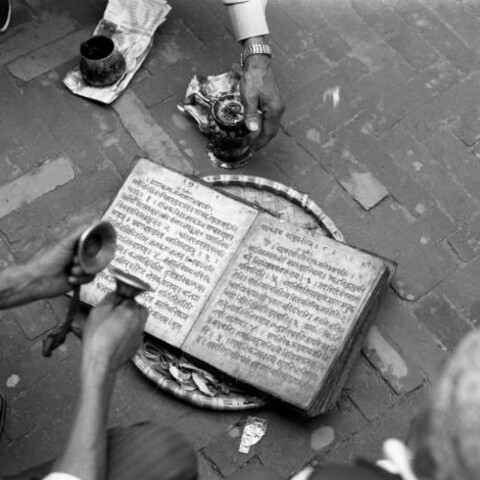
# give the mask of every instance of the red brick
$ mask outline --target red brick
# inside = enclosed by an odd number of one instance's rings
[[[415,316],[433,332],[450,351],[454,349],[463,336],[472,330],[472,326],[467,323],[452,307],[443,296],[433,293],[422,298],[415,304],[414,311]]]
[[[393,7],[406,23],[410,24],[417,31],[432,45],[454,65],[466,73],[476,70],[478,66],[478,60],[475,51],[468,46],[431,12],[427,9],[419,2],[415,0],[409,0],[408,4],[405,2],[400,5],[393,3]]]
[[[438,292],[444,295],[449,302],[461,316],[465,318],[476,326],[480,324],[480,303],[478,300],[478,280],[480,273],[480,257],[478,257],[464,266],[448,278],[442,282],[439,287]]]
[[[306,53],[315,49],[315,43],[312,35],[303,29],[299,29],[297,25],[293,22],[291,17],[285,12],[281,5],[276,5],[275,8],[270,8],[268,12],[268,22],[271,28],[271,38],[283,53],[287,54],[287,58],[291,58],[302,52]],[[325,64],[322,61],[318,63]]]
[[[267,147],[255,154],[255,159],[268,159],[278,167],[286,176],[294,187],[301,192],[306,193],[312,192],[316,187],[318,177],[324,174],[323,168],[316,162],[314,158],[302,149],[293,138],[280,132]]]
[[[447,357],[447,353],[445,348],[435,336],[418,321],[410,310],[408,303],[401,300],[392,292],[390,292],[383,304],[378,315],[377,325],[381,333],[394,345],[398,347],[403,356],[405,356],[425,374],[427,379],[431,382],[436,379],[440,369]]]
[[[428,3],[428,7],[445,23],[468,45],[476,50],[480,49],[480,34],[479,30],[480,26],[480,21],[460,2],[451,2],[447,0],[441,1],[432,1]]]
[[[282,412],[275,412],[268,410],[261,410],[256,416],[267,419],[267,430],[266,434],[256,446],[252,447],[264,465],[276,471],[285,478],[289,477],[293,474],[300,470],[305,463],[312,458],[314,452],[311,450],[310,441],[310,429],[302,423],[302,419],[293,414]]]
[[[20,160],[19,165],[22,170],[28,166],[33,167],[41,163],[44,158],[48,157],[52,158],[58,155],[62,149],[44,122],[39,111],[33,109],[29,103],[27,109],[25,106],[25,95],[27,88],[19,87],[14,84],[8,74],[0,71],[0,102],[2,106],[2,117],[5,122],[5,126],[10,135],[16,140],[17,144],[21,146],[21,150],[17,151],[20,158],[15,157],[10,160],[16,163]]]
[[[477,201],[456,181],[445,167],[433,157],[427,147],[414,139],[412,134],[401,125],[397,125],[393,130],[382,137],[382,145],[398,165],[408,171],[416,180],[437,202],[440,209],[449,216],[462,222],[470,222],[472,218],[478,212],[479,206]]]
[[[18,307],[12,312],[18,324],[21,328],[25,336],[30,340],[34,340],[54,327],[59,323],[60,319],[55,316],[53,312],[45,302],[36,303]]]
[[[362,430],[368,423],[368,422],[357,407],[352,402],[347,396],[348,390],[344,390],[339,401],[335,407],[327,413],[314,418],[307,421],[306,425],[312,432],[316,429],[326,426],[330,427],[334,430],[335,436],[334,443],[330,446],[333,448],[339,443]]]
[[[2,47],[0,57],[0,66],[7,63],[18,57],[26,54],[58,39],[75,30],[75,24],[67,16],[64,15],[52,18],[43,23],[30,22],[22,24],[8,32],[7,36],[2,38]]]
[[[477,215],[477,217],[462,225],[457,231],[452,233],[448,238],[448,243],[463,262],[469,262],[478,256],[480,252],[480,221]]]
[[[194,64],[193,60],[189,60],[176,63],[169,68],[163,71],[161,75],[145,79],[134,86],[134,90],[144,105],[149,108],[177,94],[185,93],[189,83],[194,74],[192,69]]]
[[[394,33],[402,30],[403,26],[402,22],[394,12],[384,4],[381,2],[364,2],[360,0],[352,0],[352,6],[358,14],[365,22],[368,25],[377,33],[382,36]]]
[[[239,422],[242,412],[200,410],[191,409],[189,413],[175,422],[174,428],[185,435],[192,444],[195,450],[200,450],[210,443],[213,439]]]
[[[0,475],[4,476],[8,476],[18,474],[21,470],[18,463],[10,450],[11,441],[9,443],[7,438],[3,438],[0,444],[0,456],[2,459],[0,466]]]
[[[447,131],[440,130],[424,142],[433,158],[448,171],[452,181],[456,182],[463,186],[470,195],[480,201],[480,163],[469,148],[468,148],[454,136]]]
[[[175,0],[171,3],[172,9],[169,15],[175,18],[180,17],[188,26],[195,36],[205,45],[211,45],[225,37],[227,24],[223,23],[217,16],[211,14],[211,12],[205,8],[201,1],[193,2],[189,0]],[[160,46],[163,43],[162,34],[159,39]],[[219,10],[224,7],[220,6],[216,6]]]
[[[27,54],[20,57],[9,63],[7,67],[11,74],[23,81],[28,82],[37,77],[50,71],[69,60],[77,55],[80,43],[89,37],[90,28],[74,32],[69,35]]]
[[[110,170],[103,170],[94,175],[86,177],[77,177],[76,181],[68,184],[40,198],[34,203],[26,205],[0,220],[1,228],[11,243],[15,244],[14,251],[16,252],[26,245],[31,240],[49,228],[59,223],[69,214],[73,214],[79,210],[79,205],[92,204],[102,196],[109,193],[113,195],[122,184],[116,173]]]
[[[403,358],[389,342],[381,334],[376,326],[372,326],[370,330],[362,350],[364,354],[375,368],[379,371],[381,375],[394,391],[399,395],[408,393],[422,385],[424,381],[423,377],[407,358]]]
[[[357,83],[361,78],[369,72],[369,68],[364,62],[357,58],[353,57],[346,57],[339,62],[332,70],[332,73],[334,77],[339,79],[342,83],[353,85]]]
[[[27,3],[37,16],[41,18],[51,18],[66,13],[78,23],[82,26],[90,26],[92,32],[102,16],[107,4],[106,0],[85,0],[81,5],[75,0],[64,0],[58,4],[49,1],[39,0],[26,0]]]
[[[12,447],[11,450],[16,459],[22,466],[22,470],[27,469],[46,462],[52,460],[52,447],[50,439],[45,428],[41,427],[36,427],[36,428],[15,442]]]
[[[321,57],[317,49],[313,49],[298,54],[294,57],[287,55],[280,57],[277,54],[275,63],[276,67],[276,80],[283,94],[289,98],[290,92],[294,92],[301,89],[304,85],[312,81],[317,77],[323,74],[328,69],[328,65]]]
[[[442,59],[435,64],[420,72],[413,78],[406,83],[405,87],[408,89],[413,91],[421,100],[421,104],[425,103],[440,94],[447,90],[454,85],[462,81],[462,75],[448,62]]]
[[[461,2],[472,16],[475,18],[480,19],[480,7],[475,0],[461,0]]]
[[[363,165],[366,170],[373,172],[378,179],[395,199],[406,207],[412,215],[419,215],[419,205],[425,211],[434,205],[434,201],[421,186],[402,169],[396,166],[390,157],[382,148],[380,143],[373,138],[357,131],[351,128],[335,133],[335,141],[339,148],[347,149],[353,155],[354,161],[357,165]],[[330,160],[333,169],[336,169],[340,158],[337,148],[335,155]]]
[[[451,220],[442,213],[438,208],[434,207],[418,218],[408,227],[398,232],[393,232],[389,240],[391,245],[384,245],[389,252],[400,251],[403,249],[419,248],[421,245],[436,244],[440,242],[448,236],[451,232],[455,230],[455,226]]]
[[[356,406],[369,421],[372,420],[390,408],[395,401],[395,396],[387,384],[375,369],[373,369],[367,361],[361,356],[350,375],[346,385],[349,397]]]
[[[474,74],[462,83],[454,86],[413,113],[406,119],[406,123],[418,140],[423,141],[429,137],[438,130],[440,126],[444,127],[457,121],[461,115],[471,104],[471,99],[480,86],[480,75]]]
[[[382,415],[376,419],[368,426],[355,436],[350,444],[350,458],[365,458],[375,462],[377,460],[383,458],[382,452],[382,448],[384,441],[390,438],[397,438],[405,441],[413,418],[425,400],[426,394],[425,389],[420,389],[401,401]]]
[[[197,455],[199,474],[199,478],[202,478],[204,480],[218,480],[220,477],[220,475],[216,473],[215,469],[205,457],[201,453]]]
[[[301,9],[297,8],[295,4],[285,4],[284,8],[286,12],[297,24],[302,29],[307,31],[312,35],[317,46],[323,53],[326,59],[336,62],[347,56],[350,50],[349,46],[339,34],[329,25],[322,18],[322,6],[314,1],[310,0],[304,2]]]
[[[210,442],[202,451],[203,455],[208,459],[209,463],[213,464],[222,476],[228,476],[244,466],[253,456],[257,454],[257,449],[254,447],[251,448],[249,453],[240,453],[239,448],[243,430],[245,419],[237,425],[233,426]]]
[[[358,110],[356,103],[356,97],[351,88],[332,75],[332,72],[328,71],[302,85],[303,88],[292,90],[289,98],[288,105],[282,123],[290,129],[291,125],[302,120],[307,119],[314,120],[322,131],[329,131],[353,117]],[[337,108],[333,108],[329,101],[324,107],[324,102],[323,98],[326,91],[335,88],[339,88],[340,96],[340,101]]]
[[[0,270],[3,270],[8,266],[14,263],[14,257],[11,253],[7,244],[4,240],[0,238]]]
[[[427,99],[420,96],[413,90],[402,87],[389,92],[380,92],[373,98],[367,100],[361,99],[362,104],[367,106],[368,110],[362,115],[362,120],[368,130],[378,135],[387,130],[407,116],[414,110],[422,105]]]
[[[350,3],[345,1],[341,2],[333,0],[324,0],[322,3],[322,15],[326,23],[335,29],[350,47],[351,51],[352,57],[348,56],[346,59],[356,57],[361,59],[366,48],[378,44],[380,40],[379,36],[373,32],[358,14]]]
[[[161,58],[160,63],[166,66],[195,57],[195,52],[201,48],[202,44],[184,21],[177,14],[174,7],[173,10],[168,14],[167,19],[158,29],[155,38],[156,49],[150,52],[149,57],[154,57],[157,53]],[[147,60],[145,67],[154,74],[159,72],[153,70]]]
[[[443,280],[448,277],[459,268],[459,264],[448,249],[443,245],[429,245],[424,248],[420,246],[416,249],[406,250],[402,251],[399,257],[396,259],[399,263],[393,283],[393,287],[400,297],[413,302],[432,290]]]
[[[114,107],[123,125],[141,149],[151,160],[160,162],[164,165],[189,174],[193,173],[193,168],[192,164],[180,151],[172,140],[160,126],[156,124],[150,113],[144,106],[133,92],[128,92],[123,94],[121,98],[115,102]]]
[[[427,68],[440,60],[440,56],[432,46],[431,46],[418,34],[416,29],[408,26],[402,26],[399,30],[394,33],[390,33],[386,35],[386,41],[401,54],[412,67],[419,70]]]

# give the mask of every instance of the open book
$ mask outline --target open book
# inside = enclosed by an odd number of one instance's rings
[[[378,304],[389,281],[389,265],[383,259],[283,221],[264,211],[195,180],[145,159],[139,159],[104,216],[116,227],[118,238],[114,265],[150,284],[154,290],[137,297],[149,310],[146,332],[223,373],[309,415],[317,414],[329,408],[336,399],[364,335],[368,315]],[[92,305],[98,303],[115,285],[108,271],[104,271],[90,284],[83,288],[82,300]]]

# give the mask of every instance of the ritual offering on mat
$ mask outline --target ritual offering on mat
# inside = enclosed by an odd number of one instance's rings
[[[188,177],[146,159],[139,159],[103,217],[117,229],[117,252],[112,264],[149,284],[153,290],[139,295],[137,300],[150,310],[145,331],[172,350],[180,352],[192,361],[276,402],[311,416],[324,412],[334,404],[358,355],[367,329],[391,279],[393,264],[377,256],[284,221],[257,207],[211,187],[198,179]],[[113,278],[105,271],[82,290],[84,302],[94,305],[115,287]]]

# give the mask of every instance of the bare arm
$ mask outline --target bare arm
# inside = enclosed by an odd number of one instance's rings
[[[281,118],[285,107],[283,99],[275,78],[271,57],[264,54],[255,54],[248,57],[243,67],[244,72],[241,80],[240,89],[245,110],[245,121],[248,129],[256,134],[253,146],[254,150],[259,150],[268,144],[279,131]],[[266,0],[222,0],[227,7],[236,40],[241,44],[243,50],[251,45],[266,45],[269,32],[265,14]]]
[[[24,264],[11,266],[0,272],[0,310],[28,303],[42,298],[53,297],[71,290],[73,286],[91,281],[93,276],[84,274],[75,259],[75,252],[77,241],[87,226],[80,226],[61,238],[46,245]]]
[[[108,411],[116,375],[111,372],[98,370],[94,361],[91,362],[85,362],[82,366],[80,394],[74,415],[70,433],[64,453],[53,465],[53,471],[69,473],[83,480],[97,480],[104,479],[106,475],[106,438]]]
[[[83,480],[101,480],[105,478],[106,470],[106,443],[108,411],[117,371],[136,351],[140,344],[148,311],[132,300],[124,300],[118,303],[121,299],[111,294],[90,313],[83,336],[83,346],[81,370],[81,388],[70,431],[64,452],[54,464],[53,471],[71,474]]]

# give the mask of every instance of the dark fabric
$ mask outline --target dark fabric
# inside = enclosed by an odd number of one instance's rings
[[[261,466],[254,465],[250,466],[250,465],[243,469],[236,472],[227,478],[230,480],[284,480],[284,478],[277,473],[265,467]]]
[[[358,460],[354,466],[332,466],[318,467],[307,480],[402,480],[400,476],[389,473],[372,463],[364,460]],[[228,480],[286,480],[277,473],[265,467],[259,466],[248,466],[243,469],[228,477]]]
[[[195,480],[198,476],[198,469],[196,455],[192,446],[177,432],[171,428],[148,422],[127,427],[117,427],[108,430],[107,458],[107,480]],[[51,470],[52,462],[48,462],[15,476],[9,477],[4,480],[39,480],[46,476]]]
[[[150,423],[121,428],[115,428],[109,431],[108,438],[108,450],[107,454],[108,464],[107,480],[195,480],[198,476],[198,469],[196,455],[193,448],[180,434],[170,427],[165,427]]]
[[[11,0],[0,0],[0,32],[4,32],[7,28],[9,24],[11,16]]]
[[[313,473],[309,480],[402,480],[400,476],[390,473],[370,462],[361,460],[358,460],[354,466],[329,466],[321,467]]]
[[[0,442],[1,440],[5,422],[6,410],[7,409],[6,398],[2,391],[1,393],[0,391]]]

